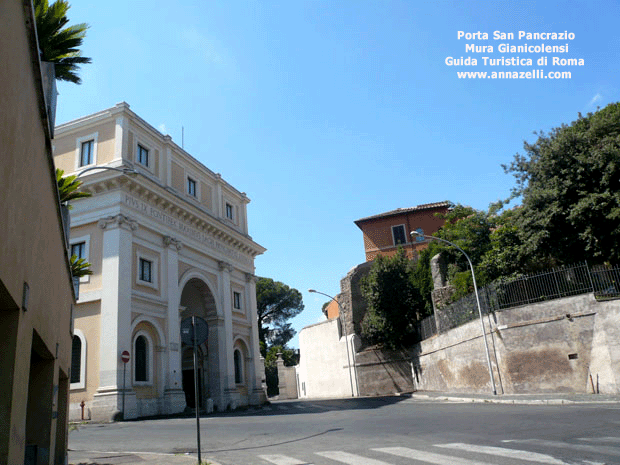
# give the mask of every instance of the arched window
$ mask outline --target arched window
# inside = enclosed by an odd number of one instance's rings
[[[71,383],[79,383],[81,375],[81,350],[82,344],[80,338],[76,335],[73,336],[72,347],[71,372]]]
[[[239,349],[235,349],[234,354],[235,379],[235,383],[240,385],[243,381],[243,370],[242,357],[241,353]]]
[[[85,386],[86,343],[84,335],[79,329],[75,329],[72,341],[70,376],[70,389],[83,389]]]
[[[149,346],[147,338],[143,335],[139,335],[135,340],[135,365],[134,380],[137,382],[149,382]]]

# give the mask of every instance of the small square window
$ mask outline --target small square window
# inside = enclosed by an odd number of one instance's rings
[[[86,242],[78,242],[80,243],[75,243],[71,245],[71,256],[75,255],[78,259],[81,259],[86,257],[85,250],[86,246]]]
[[[139,280],[150,283],[152,283],[152,262],[148,260],[140,258],[139,265]]]
[[[196,181],[188,177],[187,180],[187,188],[188,194],[194,197],[197,197],[196,186]]]
[[[396,226],[393,226],[392,229],[394,244],[394,245],[405,244],[406,244],[406,238],[405,229],[404,225],[400,225]]]
[[[142,146],[142,145],[138,144],[137,155],[137,162],[147,167],[149,166],[149,150]]]
[[[233,210],[233,206],[231,204],[227,203],[226,204],[226,217],[231,220],[235,219],[234,218]]]
[[[237,292],[233,292],[233,307],[236,309],[241,309],[241,294]]]
[[[81,143],[80,158],[80,167],[89,165],[93,163],[93,154],[94,140],[89,140]]]

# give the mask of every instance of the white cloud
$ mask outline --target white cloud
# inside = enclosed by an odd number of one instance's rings
[[[599,93],[598,93],[590,100],[589,105],[589,106],[593,106],[599,104],[602,100],[602,95]]]
[[[164,123],[162,123],[158,125],[157,128],[161,133],[165,135],[168,134],[168,131]]]

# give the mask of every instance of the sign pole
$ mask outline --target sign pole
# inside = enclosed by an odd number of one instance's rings
[[[125,400],[126,380],[126,363],[124,363],[123,378],[123,383],[122,402],[122,418],[124,421],[125,407]]]
[[[194,371],[195,403],[196,416],[197,432],[197,445],[198,461],[198,465],[201,465],[201,453],[200,436],[200,432],[199,409],[200,409],[199,402],[200,398],[198,388],[199,383],[198,382],[197,359],[197,348],[196,341],[197,337],[195,316],[192,316],[192,329],[193,351]]]
[[[125,402],[126,380],[126,365],[130,358],[130,356],[129,352],[125,350],[121,354],[121,359],[124,365],[123,376],[123,380],[122,403],[122,415],[123,421],[125,418],[124,416],[125,412]]]

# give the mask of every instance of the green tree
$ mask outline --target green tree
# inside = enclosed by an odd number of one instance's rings
[[[80,64],[91,63],[91,58],[83,57],[80,50],[88,25],[84,23],[67,26],[69,21],[66,15],[70,7],[69,3],[65,0],[57,0],[51,4],[46,0],[34,0],[36,27],[42,61],[47,61],[55,64],[56,79],[80,84],[81,80],[77,74]]]
[[[86,198],[91,196],[91,193],[78,191],[82,184],[82,182],[78,180],[76,175],[64,176],[64,171],[57,168],[56,171],[56,178],[61,204],[66,204],[69,209],[71,208],[70,201],[82,198]]]
[[[278,387],[279,381],[277,367],[277,354],[282,352],[282,358],[285,366],[295,366],[299,361],[297,355],[294,351],[280,345],[274,345],[267,350],[265,356],[265,373],[267,388],[267,396],[272,397],[278,395],[279,391]]]
[[[399,248],[396,254],[391,257],[377,256],[374,261],[368,274],[362,279],[361,292],[368,305],[368,310],[362,321],[362,336],[367,344],[379,344],[391,349],[406,347],[412,343],[415,332],[415,322],[425,316],[423,303],[418,288],[414,285],[413,274],[413,264],[406,256],[403,249]]]
[[[285,346],[288,341],[296,334],[288,320],[299,314],[304,308],[302,295],[297,289],[291,288],[284,283],[261,277],[258,280],[256,285],[257,311],[259,334],[260,341],[264,343],[266,348],[272,345],[278,345]]]
[[[519,260],[532,269],[587,260],[594,263],[620,262],[620,103],[615,103],[584,117],[580,113],[577,120],[553,129],[548,134],[537,133],[538,139],[533,143],[524,143],[525,155],[516,154],[511,164],[503,168],[517,179],[512,198],[522,196],[522,207],[515,212],[514,224],[518,231],[522,246],[519,252]]]

